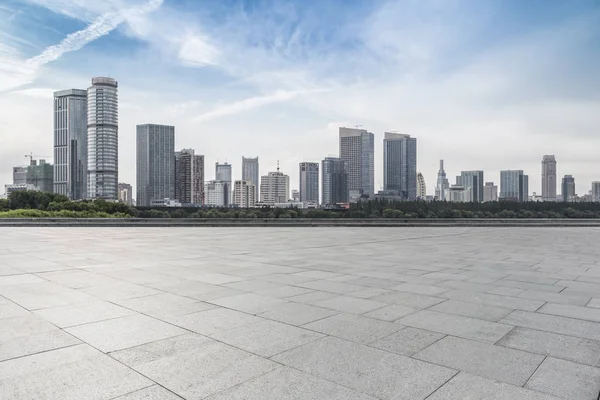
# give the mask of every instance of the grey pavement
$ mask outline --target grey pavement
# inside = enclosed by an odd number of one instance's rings
[[[323,399],[366,400],[598,400],[600,386],[600,228],[464,228],[282,228],[0,228],[0,400],[198,400],[319,400]]]

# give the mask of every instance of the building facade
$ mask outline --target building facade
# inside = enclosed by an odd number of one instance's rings
[[[461,185],[451,185],[447,191],[446,200],[450,202],[466,202],[470,201],[470,196],[465,187]]]
[[[328,157],[322,160],[322,205],[331,205],[349,202],[348,179],[348,164],[340,158]]]
[[[319,204],[319,163],[311,162],[301,162],[299,165],[299,197],[301,202],[315,203]]]
[[[175,129],[173,126],[150,124],[145,124],[136,126],[137,154],[137,180],[136,178],[137,190],[136,201],[138,206],[151,206],[152,200],[175,199],[175,164],[174,145]]]
[[[576,201],[575,181],[572,175],[565,175],[562,180],[561,188],[562,200],[564,202],[572,202]]]
[[[13,185],[17,185],[26,184],[27,182],[27,171],[28,167],[26,166],[16,166],[14,167],[13,168]]]
[[[11,184],[5,185],[5,193],[7,197],[12,193],[18,191],[34,191],[38,189],[34,186],[35,185],[24,183],[20,184]]]
[[[284,203],[288,201],[290,192],[289,183],[289,176],[282,173],[278,167],[278,172],[269,172],[268,175],[261,177],[261,182],[260,195],[261,203],[269,205],[273,205],[276,203]]]
[[[212,180],[206,183],[204,191],[205,195],[205,205],[212,207],[224,207],[228,206],[229,202],[229,198],[231,194],[230,186],[228,182]]]
[[[417,175],[417,198],[420,199],[425,200],[427,196],[426,193],[426,186],[425,181],[423,175],[419,172]]]
[[[204,166],[204,155],[196,155],[194,149],[183,149],[175,154],[175,198],[180,202],[185,205],[201,206],[205,204]]]
[[[339,153],[342,160],[347,163],[348,183],[348,191],[357,191],[363,195],[371,196],[375,193],[374,180],[374,135],[366,130],[340,127],[339,130]]]
[[[483,200],[484,202],[488,202],[497,201],[498,199],[498,187],[492,182],[486,182],[484,186]]]
[[[600,202],[600,181],[595,181],[593,182],[592,183],[592,189],[590,195],[591,193],[591,201],[596,202]]]
[[[407,200],[416,200],[417,196],[417,174],[416,167],[417,163],[416,156],[416,138],[412,138],[408,135],[390,132],[386,132],[383,143],[384,192],[395,192],[401,198]]]
[[[249,181],[253,183],[255,187],[255,201],[258,202],[259,198],[259,162],[259,158],[257,157],[253,158],[249,157],[242,157],[242,180]]]
[[[232,202],[232,166],[226,162],[222,164],[217,162],[215,165],[215,181],[225,182],[227,185],[229,193],[225,198],[224,206],[229,206]]]
[[[46,163],[45,160],[41,159],[38,161],[32,159],[30,162],[30,166],[27,166],[26,183],[34,185],[37,189],[44,192],[53,193],[54,188],[53,181],[53,176],[54,172],[52,164]]]
[[[133,190],[131,185],[127,183],[118,183],[118,199],[119,201],[128,205],[134,205],[133,202]]]
[[[556,160],[554,155],[544,155],[542,161],[542,197],[543,201],[556,201],[557,189],[557,177]]]
[[[442,201],[447,200],[447,194],[449,186],[449,182],[447,178],[446,173],[444,169],[444,161],[440,159],[440,167],[438,172],[435,193],[435,199]]]
[[[464,187],[465,193],[465,202],[483,202],[484,172],[480,170],[476,170],[474,171],[461,171],[461,175],[457,177],[457,185]]]
[[[53,115],[54,120],[53,125],[54,162],[53,173],[53,192],[66,196],[73,201],[87,198],[88,142],[87,91],[79,89],[70,89],[54,92]]]
[[[87,141],[88,149],[87,156],[88,160],[87,177],[87,198],[95,199],[118,200],[118,84],[115,79],[103,77],[92,78],[92,86],[87,89]]]
[[[524,174],[523,170],[504,170],[500,172],[500,192],[499,199],[505,201],[525,202],[529,200],[528,175]]]
[[[252,181],[242,180],[236,180],[234,183],[234,199],[233,201],[235,205],[241,208],[249,208],[254,207],[256,202],[255,199],[256,199],[255,195],[256,187]]]

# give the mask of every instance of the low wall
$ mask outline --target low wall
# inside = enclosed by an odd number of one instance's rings
[[[176,219],[168,218],[146,219],[87,219],[65,218],[19,218],[15,219],[0,219],[0,227],[25,227],[29,226],[44,227],[181,227],[493,227],[563,227],[567,226],[588,227],[600,227],[600,219],[384,219],[286,219],[202,219],[188,218]]]

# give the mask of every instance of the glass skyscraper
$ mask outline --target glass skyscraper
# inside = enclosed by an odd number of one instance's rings
[[[484,198],[483,194],[484,192],[484,172],[481,170],[475,170],[473,171],[461,171],[461,175],[457,177],[457,185],[463,186],[465,191],[465,202],[483,202]]]
[[[301,162],[299,165],[299,183],[300,201],[303,202],[319,203],[319,164],[312,162]]]
[[[254,196],[255,194],[255,202],[258,202],[259,196],[259,158],[257,157],[253,158],[249,157],[242,157],[242,180],[249,181],[253,183],[255,187]]]
[[[525,202],[529,200],[528,189],[528,176],[524,174],[523,170],[504,170],[500,172],[500,200],[511,201]]]
[[[175,164],[174,141],[174,126],[146,124],[137,126],[137,144],[136,148],[137,152],[137,193],[136,204],[139,206],[149,206],[153,200],[175,199]]]
[[[391,132],[386,132],[383,143],[384,144],[383,155],[384,177],[384,191],[388,192],[393,192],[404,199],[409,200],[417,200],[417,172],[416,149],[416,138],[412,138],[408,135]]]
[[[322,160],[322,205],[331,205],[339,203],[347,203],[349,200],[347,163],[340,158],[328,157]]]
[[[374,135],[366,130],[340,127],[339,132],[340,158],[347,163],[348,173],[348,191],[358,191],[365,195],[373,196],[374,192]]]

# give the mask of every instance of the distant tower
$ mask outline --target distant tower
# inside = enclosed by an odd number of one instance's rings
[[[252,158],[242,157],[242,180],[252,182],[255,188],[254,192],[255,198],[255,202],[258,202],[259,194],[259,157]]]
[[[417,197],[417,175],[416,166],[417,162],[416,157],[416,138],[412,138],[408,135],[392,132],[385,132],[385,136],[383,142],[383,147],[384,190],[394,192],[398,195],[407,200],[415,200]]]
[[[557,183],[557,179],[556,160],[554,155],[544,155],[542,161],[542,201],[556,201]]]
[[[575,181],[572,175],[565,175],[562,180],[562,189],[561,193],[563,202],[570,202],[575,201]]]
[[[348,182],[348,165],[341,158],[327,157],[321,162],[322,168],[322,204],[327,205],[331,205],[339,203],[346,203],[349,201]]]
[[[448,191],[449,187],[449,182],[446,176],[446,173],[444,169],[444,161],[440,159],[440,167],[437,178],[437,183],[435,193],[435,198],[440,201],[447,200]]]
[[[417,198],[422,199],[426,199],[426,186],[424,178],[421,172],[420,171],[417,175]]]
[[[319,203],[319,163],[309,162],[301,162],[299,165],[299,194],[301,202]]]
[[[136,126],[136,137],[137,143],[136,147],[137,155],[136,165],[137,165],[136,177],[137,191],[136,204],[139,206],[149,206],[153,200],[175,199],[175,179],[174,126],[147,124]]]
[[[339,127],[339,153],[342,160],[347,163],[348,169],[348,192],[359,192],[362,194],[370,196],[374,194],[374,134],[363,129]]]

